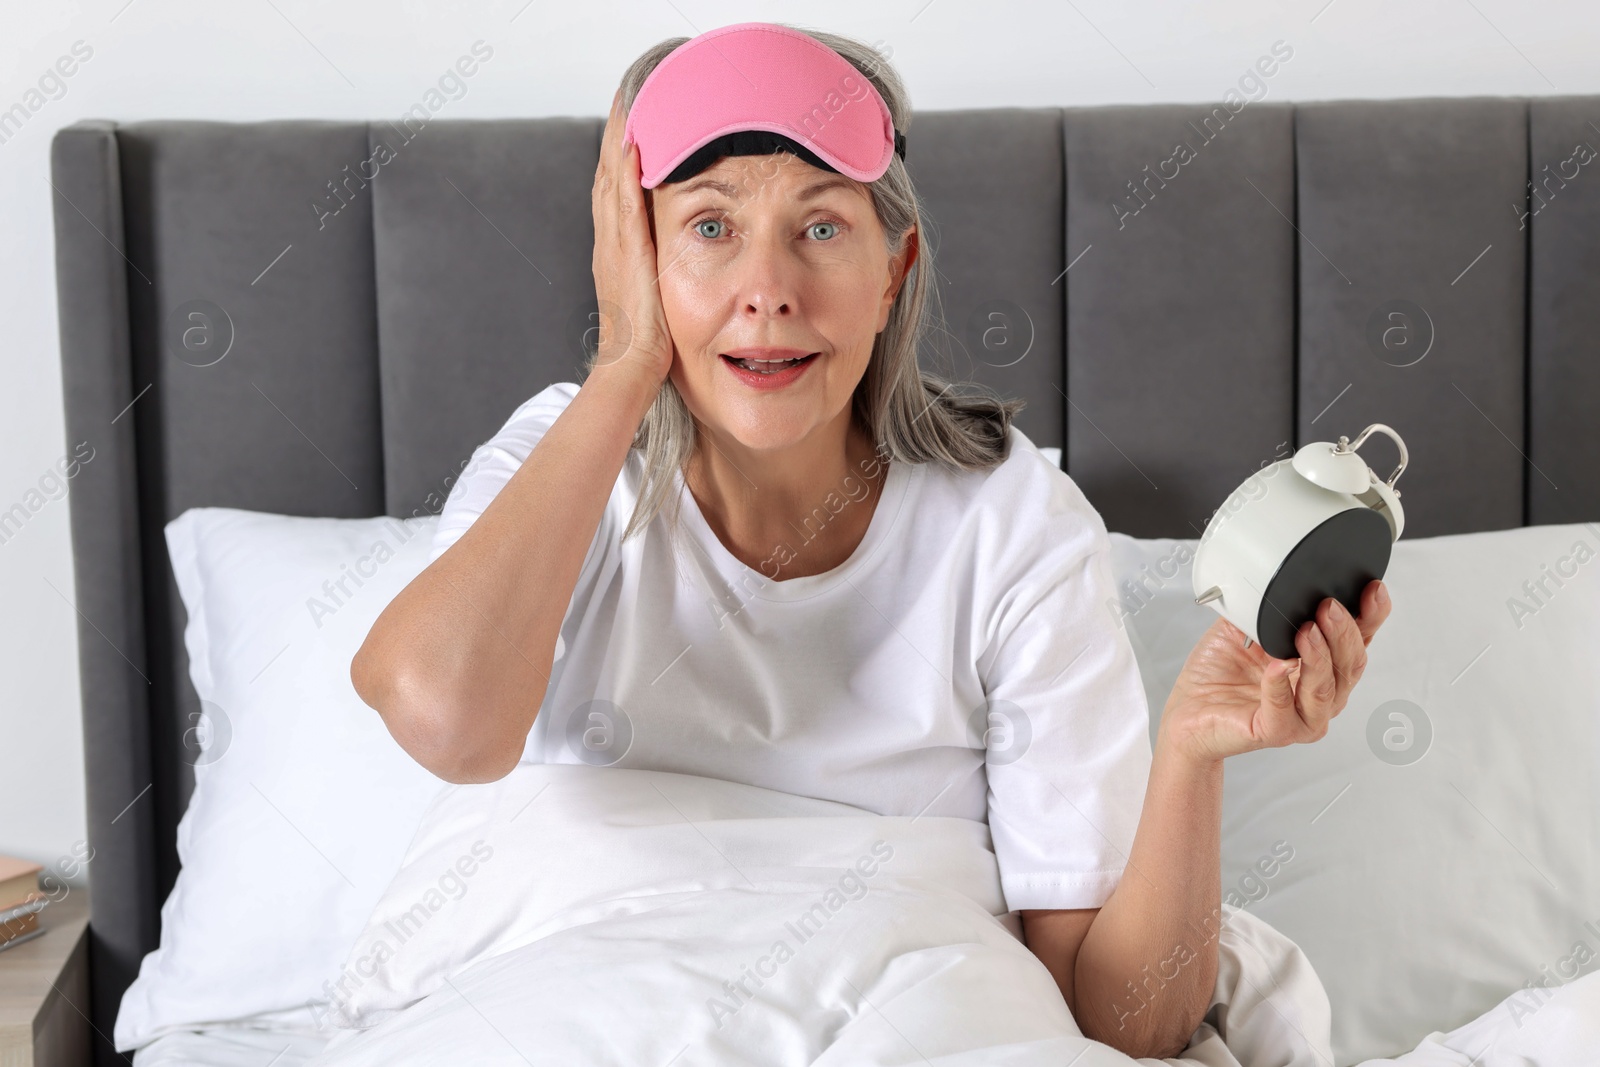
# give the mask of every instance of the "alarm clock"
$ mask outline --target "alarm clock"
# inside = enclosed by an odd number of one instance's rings
[[[1245,648],[1254,640],[1273,658],[1287,659],[1300,656],[1293,640],[1299,627],[1313,618],[1322,599],[1334,597],[1355,617],[1363,589],[1374,579],[1382,579],[1405,521],[1396,484],[1409,459],[1402,437],[1385,424],[1371,424],[1352,441],[1341,435],[1336,443],[1310,442],[1291,457],[1263,467],[1234,490],[1212,516],[1198,543],[1192,573],[1196,604],[1207,604],[1246,634]],[[1379,478],[1356,452],[1374,432],[1390,436],[1399,448],[1399,464],[1386,481]]]

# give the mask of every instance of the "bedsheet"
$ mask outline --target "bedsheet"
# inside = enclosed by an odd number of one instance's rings
[[[168,1033],[133,1053],[133,1067],[302,1067],[327,1044],[329,1035],[236,1026],[226,1026]]]
[[[436,871],[479,844],[492,843],[493,857],[473,875],[471,905],[418,928],[329,1013],[341,1026],[306,1067],[355,1067],[409,1063],[697,1065],[703,1064],[940,1065],[1000,1064],[1102,1067],[1165,1063],[1195,1067],[1331,1067],[1329,1001],[1309,961],[1293,942],[1250,912],[1226,904],[1215,928],[1220,968],[1209,1012],[1179,1059],[1136,1061],[1081,1034],[1047,970],[1019,939],[1004,903],[985,825],[953,817],[883,817],[843,805],[685,775],[576,766],[523,765],[499,782],[450,790],[437,801],[351,960],[383,941],[419,885],[408,873]],[[1401,1058],[1367,1063],[1430,1067],[1568,1067],[1600,1043],[1600,985],[1583,979],[1564,988],[1531,1020],[1493,1013],[1451,1034],[1435,1034]],[[1159,981],[1124,1005],[1132,1015],[1160,1004]]]

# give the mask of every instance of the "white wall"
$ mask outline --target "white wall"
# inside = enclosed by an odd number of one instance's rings
[[[48,153],[53,131],[80,118],[144,119],[388,118],[409,108],[456,58],[480,38],[495,50],[445,117],[604,115],[625,65],[657,39],[749,20],[785,21],[854,35],[889,51],[919,107],[1044,106],[1181,101],[1217,102],[1277,40],[1293,48],[1293,58],[1266,81],[1267,98],[1282,100],[1489,94],[1600,94],[1600,5],[1588,0],[1221,0],[1181,3],[1150,0],[918,0],[733,4],[703,0],[430,2],[271,0],[106,0],[85,4],[6,1],[0,4],[0,112],[18,102],[41,105],[0,149],[0,428],[0,513],[21,502],[32,513],[0,548],[0,850],[53,865],[85,835],[77,650],[67,504],[52,475],[67,455],[59,369]],[[78,42],[81,61],[55,98],[25,95]]]

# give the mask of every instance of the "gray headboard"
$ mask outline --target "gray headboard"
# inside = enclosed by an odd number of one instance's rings
[[[1600,518],[1600,171],[1588,163],[1600,138],[1600,97],[1436,99],[1322,103],[971,110],[920,114],[908,130],[908,163],[926,203],[924,222],[946,324],[925,365],[1029,400],[1018,424],[1038,445],[1064,448],[1063,464],[1116,532],[1194,538],[1218,503],[1248,473],[1300,444],[1388,422],[1406,437],[1411,461],[1403,480],[1410,537]],[[67,444],[91,443],[95,457],[74,479],[70,508],[77,585],[92,878],[93,1021],[109,1036],[121,994],[158,938],[159,908],[176,879],[175,828],[193,784],[181,736],[199,704],[187,678],[182,609],[164,551],[163,524],[194,505],[340,517],[436,513],[467,458],[519,402],[555,380],[578,380],[578,338],[594,305],[590,195],[603,118],[391,123],[80,122],[55,136],[52,161]],[[191,308],[215,318],[213,334],[180,339]],[[1380,439],[1368,461],[1386,475],[1396,457]],[[102,1040],[99,1063],[120,1060]]]

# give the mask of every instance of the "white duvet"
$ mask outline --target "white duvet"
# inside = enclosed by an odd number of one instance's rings
[[[1136,1061],[1081,1035],[1049,973],[1013,933],[985,824],[952,817],[884,817],[836,803],[693,776],[586,766],[528,764],[496,783],[448,789],[429,811],[399,873],[330,990],[329,1044],[308,1063],[317,1067],[427,1063],[610,1065],[657,1067],[720,1064],[916,1065],[1048,1065],[1054,1067],[1172,1063],[1227,1067],[1331,1067],[1329,1000],[1307,958],[1295,944],[1249,912],[1227,905],[1218,937],[1219,975],[1210,1010],[1180,1059]],[[1589,1062],[1600,1045],[1600,971],[1563,987],[1530,1019],[1499,1009],[1449,1034],[1436,1033],[1394,1063],[1417,1067],[1561,1067]]]

